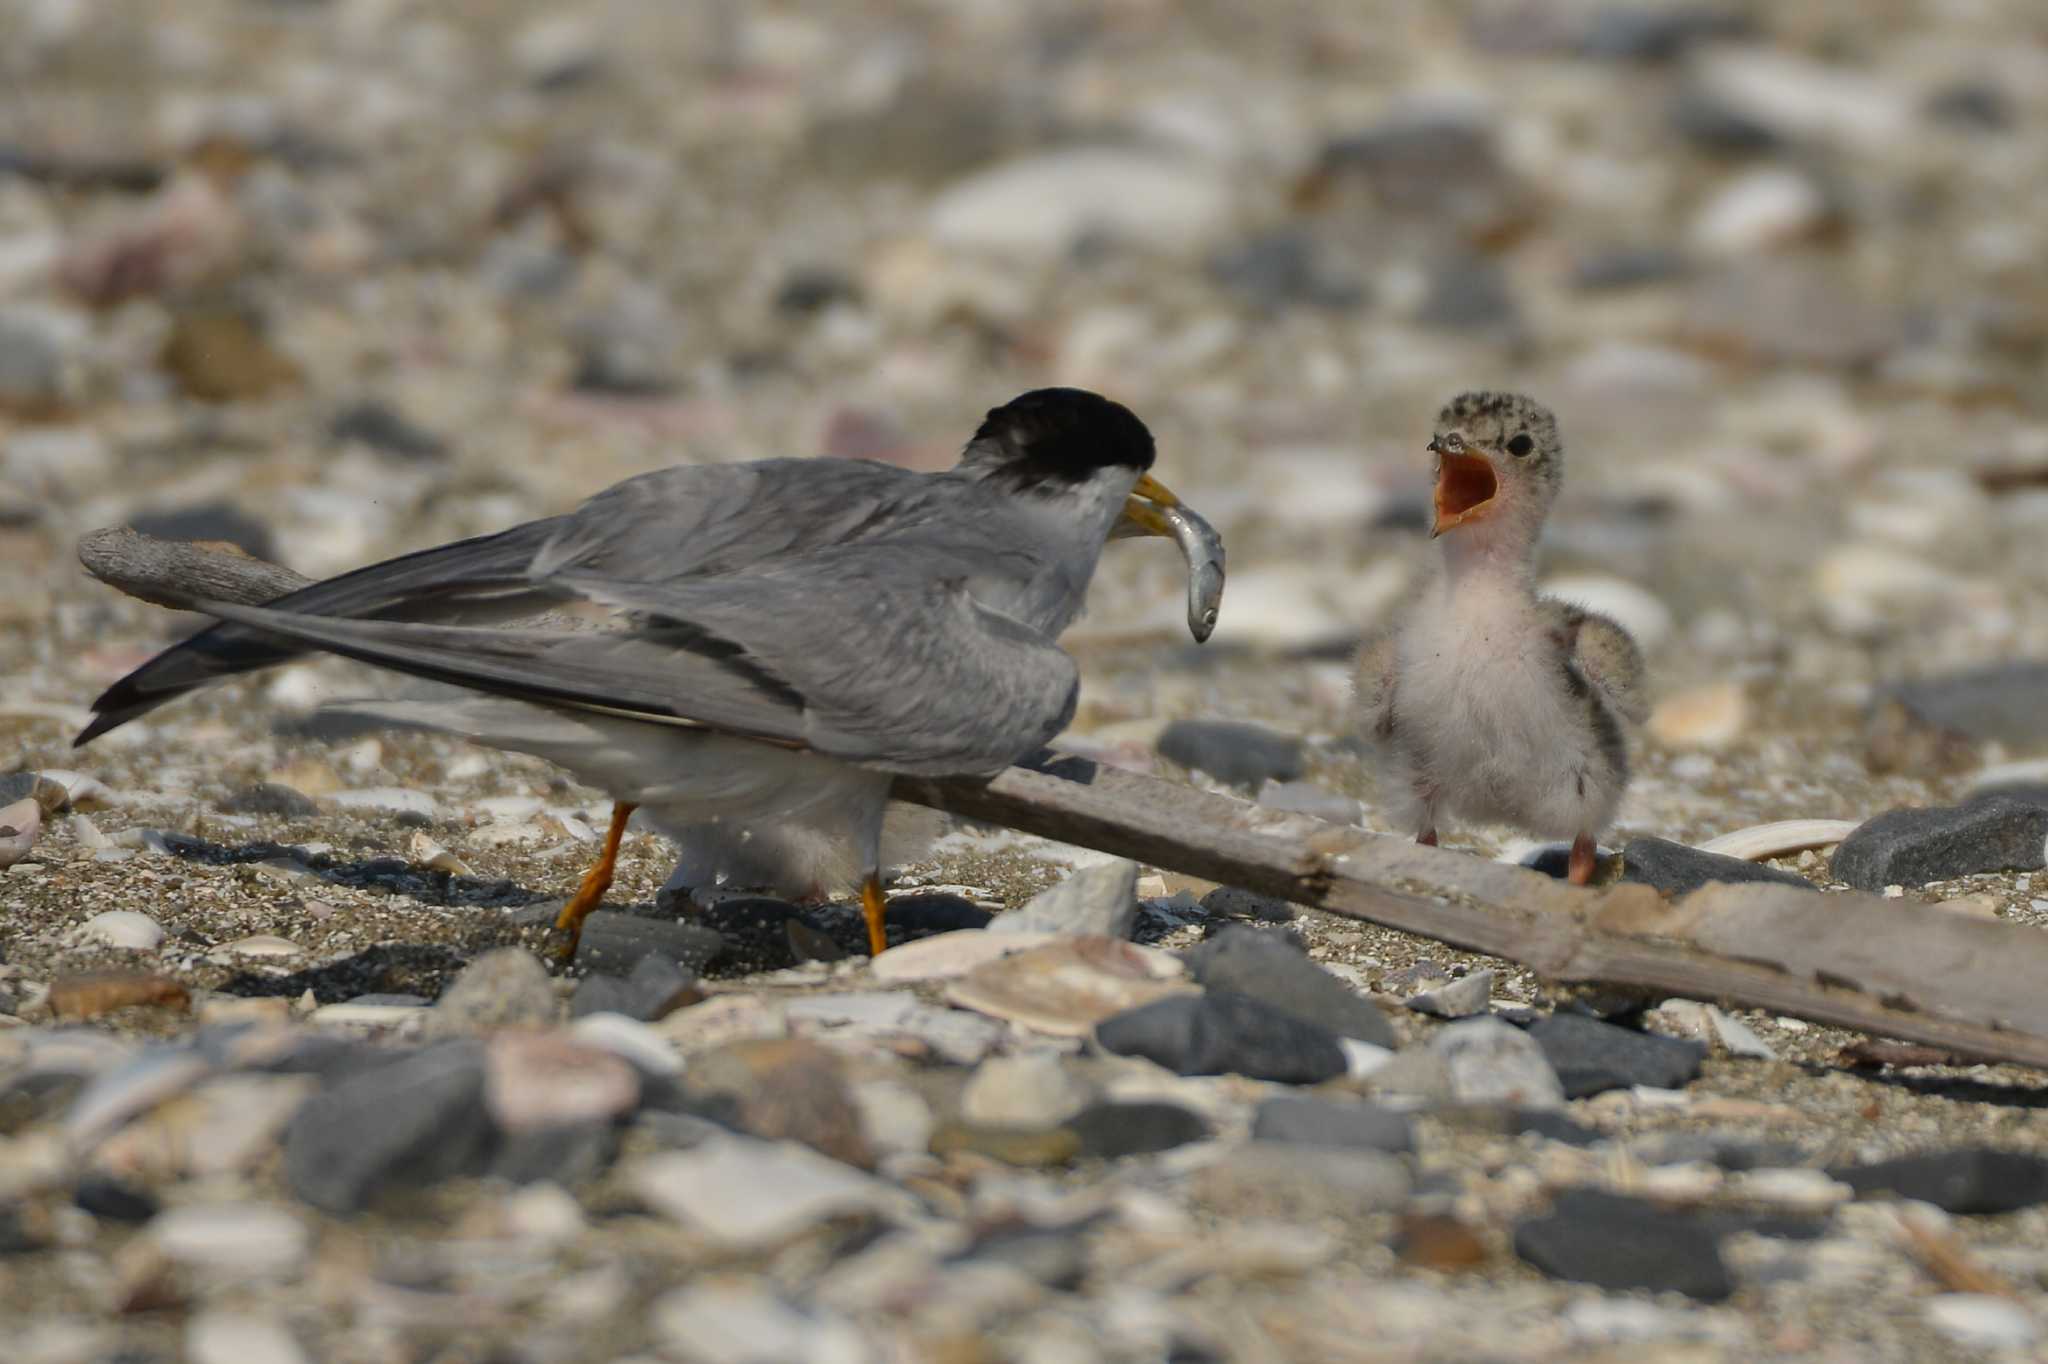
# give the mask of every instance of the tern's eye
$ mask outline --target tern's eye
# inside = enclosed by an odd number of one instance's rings
[[[1533,438],[1525,432],[1516,434],[1506,444],[1506,451],[1517,458],[1524,458],[1532,453],[1534,446]]]

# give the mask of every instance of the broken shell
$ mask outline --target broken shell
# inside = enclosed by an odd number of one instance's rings
[[[467,876],[472,874],[470,867],[447,848],[422,832],[416,832],[410,841],[409,848],[412,859],[419,865],[431,870],[441,871],[458,876]]]
[[[1804,819],[1773,822],[1733,831],[1697,845],[1699,850],[1754,861],[1827,846],[1840,842],[1857,827],[1856,821]]]
[[[11,867],[29,854],[40,832],[43,816],[42,808],[36,799],[29,798],[0,809],[0,868]]]
[[[64,809],[96,808],[112,803],[112,791],[98,779],[78,771],[63,769],[47,769],[40,772],[37,793],[39,801],[45,799],[43,783],[50,783],[60,794],[60,803],[54,806],[45,805],[46,816]]]

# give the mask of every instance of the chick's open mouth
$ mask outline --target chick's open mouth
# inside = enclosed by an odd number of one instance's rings
[[[1498,490],[1497,477],[1490,461],[1479,454],[1443,453],[1439,457],[1438,478],[1434,496],[1435,520],[1432,533],[1437,534],[1481,515],[1492,502]]]

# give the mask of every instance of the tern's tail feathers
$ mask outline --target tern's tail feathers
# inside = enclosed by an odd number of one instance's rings
[[[412,619],[478,619],[530,613],[544,608],[548,600],[533,591],[525,571],[556,523],[542,520],[491,536],[462,541],[390,560],[303,588],[271,604],[296,613],[343,617],[384,616]],[[284,663],[306,651],[304,645],[229,623],[212,626],[150,660],[109,687],[94,703],[95,717],[73,742],[77,747],[207,683]]]

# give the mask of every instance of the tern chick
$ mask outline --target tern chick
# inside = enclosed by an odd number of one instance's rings
[[[1522,395],[1473,391],[1456,397],[1441,411],[1428,449],[1436,456],[1433,530],[1438,560],[1414,596],[1360,652],[1355,679],[1355,720],[1378,754],[1384,807],[1425,844],[1435,844],[1440,815],[1515,825],[1537,836],[1572,840],[1568,878],[1585,885],[1594,871],[1596,836],[1611,821],[1629,777],[1622,722],[1643,720],[1642,655],[1625,629],[1609,618],[1535,593],[1532,566],[1539,534],[1563,481],[1563,450],[1554,417],[1545,407]]]

